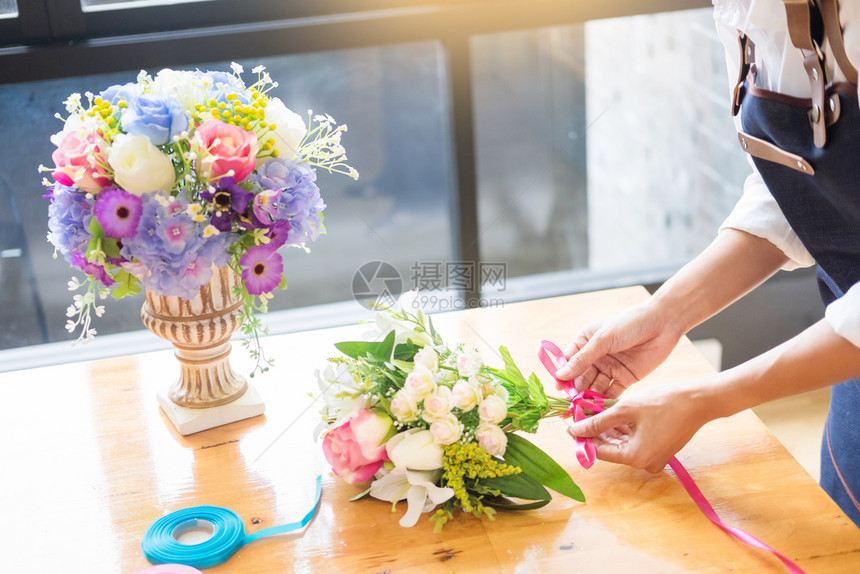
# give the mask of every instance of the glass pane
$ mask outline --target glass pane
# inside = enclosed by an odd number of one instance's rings
[[[288,107],[303,115],[309,109],[330,115],[350,128],[343,138],[350,164],[361,173],[358,181],[319,170],[317,182],[327,207],[324,213],[327,233],[310,245],[310,254],[295,248],[282,250],[289,289],[277,292],[269,307],[273,311],[323,303],[353,300],[353,278],[363,263],[380,260],[391,264],[407,286],[414,261],[443,261],[452,259],[448,208],[451,174],[449,113],[446,102],[446,79],[439,46],[430,42],[242,61],[248,79],[254,66],[263,64],[280,86],[271,93],[281,98]],[[0,131],[17,144],[0,155],[0,326],[0,348],[70,339],[64,330],[65,310],[72,298],[65,286],[73,273],[62,259],[53,260],[53,247],[45,241],[48,204],[36,169],[39,164],[52,165],[50,135],[63,127],[53,114],[65,112],[62,103],[72,92],[99,91],[111,85],[135,80],[138,71],[134,72],[0,86]],[[141,296],[106,301],[106,313],[95,325],[100,334],[143,329],[139,316]],[[229,61],[198,65],[201,70],[229,70]]]
[[[608,271],[634,269],[685,262],[707,245],[736,201],[749,168],[737,142],[730,113],[724,51],[715,34],[711,9],[587,22],[583,25],[483,36],[473,40],[478,151],[480,242],[483,260],[507,261],[508,276],[573,269]]]
[[[0,0],[0,18],[8,18],[17,17],[18,13],[17,0]]]
[[[129,8],[190,3],[195,2],[205,2],[210,0],[80,0],[81,7],[84,11],[105,10],[109,10]]]

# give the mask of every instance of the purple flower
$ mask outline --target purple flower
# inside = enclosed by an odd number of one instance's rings
[[[219,180],[214,192],[206,190],[200,193],[201,198],[212,203],[215,209],[211,219],[211,224],[221,232],[230,231],[234,220],[245,213],[248,205],[252,200],[254,195],[238,186],[233,177],[224,177]]]
[[[250,247],[240,259],[240,264],[242,268],[242,277],[248,292],[253,295],[272,292],[281,282],[283,273],[283,261],[275,246],[270,243]]]
[[[173,98],[162,98],[151,96],[142,96],[131,101],[129,105],[122,113],[121,124],[124,131],[132,135],[144,135],[155,145],[163,145],[169,143],[173,137],[188,129],[189,122],[184,107]]]
[[[113,285],[115,281],[108,275],[104,267],[96,263],[88,261],[81,251],[76,251],[71,254],[71,259],[70,263],[74,266],[82,270],[87,274],[92,276],[99,281],[106,287]]]
[[[94,210],[95,216],[108,237],[118,238],[125,238],[134,237],[137,233],[137,227],[143,211],[143,204],[140,197],[116,188],[106,188],[101,191],[97,197]]]
[[[250,219],[252,223],[248,226],[254,228],[269,228],[276,221],[278,216],[277,203],[281,192],[278,190],[263,190],[254,196]]]
[[[291,227],[289,220],[278,220],[273,223],[265,235],[271,239],[270,244],[278,248],[286,244]]]

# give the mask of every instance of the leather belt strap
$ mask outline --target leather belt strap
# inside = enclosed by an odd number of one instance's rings
[[[830,106],[825,104],[825,96],[826,88],[830,83],[824,56],[821,46],[823,28],[818,9],[810,0],[783,0],[786,13],[790,38],[795,47],[801,50],[804,60],[804,67],[809,78],[812,96],[812,107],[809,113],[809,120],[813,130],[814,145],[819,148],[825,147],[826,139],[827,114]]]
[[[805,159],[798,155],[786,151],[768,142],[745,133],[739,130],[738,135],[738,140],[744,150],[751,155],[758,158],[777,163],[784,166],[809,175],[814,175],[814,169]]]

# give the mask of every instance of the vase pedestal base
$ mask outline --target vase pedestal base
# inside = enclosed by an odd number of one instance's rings
[[[168,395],[168,389],[164,389],[157,392],[157,398],[158,402],[178,432],[182,435],[188,435],[234,422],[263,414],[265,407],[263,400],[254,387],[249,384],[247,389],[243,395],[234,401],[220,406],[205,408],[189,408],[178,405],[171,400]]]

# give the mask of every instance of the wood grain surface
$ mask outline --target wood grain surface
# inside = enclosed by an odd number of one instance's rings
[[[425,518],[411,529],[397,523],[405,508],[369,498],[348,502],[361,489],[334,478],[312,437],[319,420],[315,371],[336,353],[333,342],[360,338],[364,327],[354,326],[271,337],[265,343],[266,352],[277,357],[276,367],[253,382],[266,401],[267,414],[186,437],[175,432],[156,402],[155,393],[177,377],[178,366],[171,352],[165,351],[0,374],[0,432],[4,446],[0,474],[2,572],[79,572],[132,574],[148,566],[139,545],[147,526],[162,515],[189,506],[208,504],[231,508],[243,518],[247,532],[300,519],[312,503],[315,475],[324,475],[320,512],[305,530],[261,540],[245,547],[224,564],[206,571],[216,573],[324,572],[328,573],[615,572],[782,572],[785,567],[767,553],[747,547],[719,530],[702,515],[671,471],[656,475],[601,461],[588,471],[578,465],[563,421],[545,421],[533,440],[564,466],[584,491],[588,502],[578,503],[556,495],[551,503],[538,511],[499,513],[495,521],[460,514],[437,535]],[[809,572],[848,572],[860,565],[860,532],[750,411],[706,425],[678,456],[724,520],[770,544]],[[564,346],[582,325],[648,298],[646,290],[636,287],[435,315],[433,321],[448,343],[462,342],[479,350],[488,364],[501,366],[496,347],[506,345],[522,370],[549,381],[534,352],[544,337]],[[712,373],[710,365],[685,338],[664,365],[640,384],[664,384]],[[237,369],[248,369],[238,344],[233,353]]]

